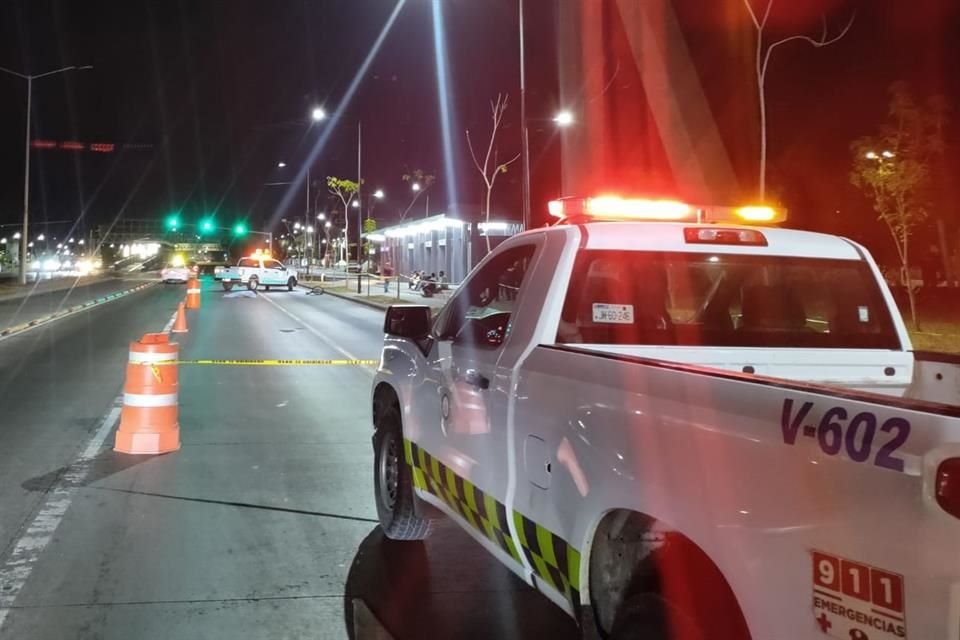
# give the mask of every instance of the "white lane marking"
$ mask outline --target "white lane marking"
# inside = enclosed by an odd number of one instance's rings
[[[345,349],[336,344],[309,324],[273,300],[269,296],[261,295],[257,297],[268,302],[292,319],[318,338],[328,346],[341,354],[346,358],[350,360],[361,360]],[[375,368],[368,365],[363,365],[355,368],[366,373],[372,377],[375,375]]]
[[[149,287],[156,283],[146,283],[133,288],[105,295],[83,303],[79,303],[65,310],[59,310],[51,314],[9,327],[0,329],[0,332],[7,332],[0,335],[0,341],[19,335],[30,330],[108,303]]]
[[[160,333],[170,333],[176,321],[179,310],[174,312],[172,316]]]
[[[0,567],[0,631],[17,597],[24,587],[41,555],[52,539],[71,504],[77,487],[81,485],[88,474],[90,461],[100,452],[104,442],[118,421],[122,407],[122,396],[118,396],[85,448],[67,470],[47,492],[45,501],[29,525],[16,542],[10,555]]]

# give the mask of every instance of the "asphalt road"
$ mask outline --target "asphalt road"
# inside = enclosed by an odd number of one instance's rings
[[[93,447],[122,385],[129,339],[163,328],[184,293],[181,287],[153,287],[117,301],[0,342],[0,605],[0,638],[556,638],[576,637],[574,625],[565,615],[499,565],[470,538],[446,522],[424,544],[385,541],[376,522],[372,491],[369,397],[372,368],[353,366],[282,366],[180,365],[181,450],[164,456],[130,456],[112,452],[112,430],[101,447]],[[383,313],[339,298],[275,291],[251,297],[241,290],[226,295],[210,280],[204,283],[203,308],[189,314],[190,333],[178,338],[183,359],[283,359],[378,358]],[[11,567],[14,549],[27,549],[28,560]]]

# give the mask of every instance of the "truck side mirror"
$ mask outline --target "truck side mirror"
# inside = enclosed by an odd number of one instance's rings
[[[421,340],[429,336],[432,323],[432,312],[430,307],[418,305],[394,305],[389,307],[386,313],[384,327],[384,333],[392,336],[414,340]]]

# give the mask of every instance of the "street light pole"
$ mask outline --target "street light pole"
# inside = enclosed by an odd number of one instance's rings
[[[30,153],[30,141],[32,106],[32,77],[27,76],[27,106],[25,136],[25,162],[23,196],[23,213],[20,254],[19,279],[21,286],[26,284],[28,245],[29,217]]]
[[[357,247],[358,275],[361,268],[362,222],[362,175],[361,171],[362,145],[362,123],[358,121],[357,136],[357,164],[358,168],[357,197],[357,236],[358,240]],[[360,281],[358,277],[358,293],[360,293]],[[348,252],[349,250],[349,238],[348,240]]]
[[[25,160],[23,206],[23,219],[21,236],[19,280],[21,285],[26,284],[27,263],[26,259],[28,246],[29,216],[29,188],[30,166],[30,140],[32,116],[32,86],[33,80],[73,70],[85,70],[92,69],[91,65],[79,66],[72,65],[40,74],[33,75],[23,74],[0,66],[0,70],[27,81],[27,105],[25,139]]]

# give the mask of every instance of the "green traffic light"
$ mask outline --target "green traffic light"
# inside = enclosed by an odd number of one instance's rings
[[[180,223],[178,215],[171,215],[167,217],[165,224],[168,229],[174,231],[178,229]]]
[[[233,231],[235,235],[240,236],[246,235],[247,231],[248,231],[247,226],[243,223],[238,223],[234,225]]]
[[[201,231],[208,232],[214,230],[214,223],[211,219],[206,219],[201,222]]]

